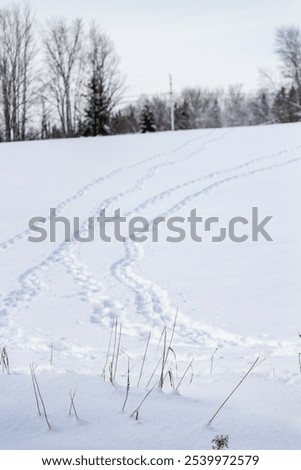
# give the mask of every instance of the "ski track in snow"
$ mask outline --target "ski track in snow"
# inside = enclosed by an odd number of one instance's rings
[[[20,287],[10,292],[4,300],[0,313],[0,326],[8,325],[8,310],[29,301],[48,286],[40,279],[45,271],[55,262],[63,263],[75,282],[81,286],[80,298],[93,304],[94,308],[94,313],[91,321],[101,321],[101,316],[113,319],[123,308],[119,303],[104,295],[104,286],[86,266],[78,260],[73,251],[72,243],[67,244],[63,242],[51,252],[47,258],[37,265],[28,269],[19,278]],[[125,251],[124,257],[112,264],[111,271],[115,278],[135,294],[137,314],[147,317],[149,323],[154,327],[164,324],[171,326],[175,315],[175,309],[170,304],[167,292],[151,281],[138,276],[133,270],[133,266],[143,255],[142,245],[127,240],[124,245]],[[216,344],[217,340],[232,345],[253,344],[260,344],[260,339],[244,338],[232,335],[224,331],[199,323],[195,324],[180,312],[178,317],[177,328],[180,334],[199,343],[206,343],[209,348]],[[301,145],[290,149],[286,149],[271,155],[255,158],[243,164],[223,170],[215,171],[175,186],[148,199],[125,215],[130,216],[141,210],[154,205],[160,200],[168,197],[177,191],[187,186],[200,182],[216,178],[222,175],[253,166],[265,161],[287,155],[301,149]],[[220,186],[238,179],[248,177],[258,173],[268,171],[300,161],[301,157],[297,157],[267,166],[232,175],[218,180],[187,196],[159,216],[170,216],[196,198],[209,193]],[[225,137],[226,133],[219,137],[203,142],[201,147],[179,160],[170,162],[165,162],[151,167],[144,176],[139,178],[131,188],[116,194],[97,205],[90,215],[97,215],[101,209],[110,207],[113,203],[140,189],[146,181],[154,177],[159,169],[171,165],[175,165],[195,156],[207,148],[208,144]],[[127,167],[118,169],[90,183],[75,194],[58,205],[60,213],[68,203],[83,196],[85,192],[104,179],[111,178],[125,170],[139,166],[146,162],[151,162],[160,157],[173,154],[199,138],[187,141],[171,151],[156,155]],[[88,231],[88,218],[81,226],[81,234]],[[262,344],[279,347],[279,342],[275,343],[266,341]],[[11,324],[11,332],[17,333],[16,327]],[[21,238],[26,236],[28,231],[22,233]],[[20,239],[18,233],[16,241]]]

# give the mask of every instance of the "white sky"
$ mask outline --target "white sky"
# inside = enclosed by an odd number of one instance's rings
[[[179,91],[184,87],[197,85],[213,87],[218,86],[226,86],[231,83],[243,83],[246,90],[255,89],[258,84],[259,68],[276,67],[277,60],[273,52],[274,46],[274,31],[276,26],[293,23],[301,25],[301,0],[103,0],[30,0],[38,18],[44,19],[53,15],[73,18],[80,15],[88,24],[92,18],[97,20],[114,42],[118,53],[121,58],[121,70],[126,75],[127,95],[136,95],[142,93],[164,92],[168,90],[168,74],[172,72],[175,90]],[[7,0],[0,0],[0,5],[4,5]]]

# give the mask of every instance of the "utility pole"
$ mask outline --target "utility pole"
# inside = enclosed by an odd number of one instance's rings
[[[171,130],[173,131],[175,130],[174,121],[174,110],[173,93],[173,89],[172,76],[173,75],[169,74],[170,93],[170,103],[171,121]]]
[[[297,106],[300,106],[300,86],[299,71],[297,67],[296,72],[296,98]],[[299,112],[300,114],[300,111]]]

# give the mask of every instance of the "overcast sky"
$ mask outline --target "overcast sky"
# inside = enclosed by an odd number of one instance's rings
[[[274,27],[285,24],[301,24],[301,0],[105,0],[30,0],[38,18],[44,19],[53,15],[71,18],[80,16],[88,23],[93,19],[97,20],[114,42],[121,61],[121,70],[126,75],[127,95],[146,93],[164,92],[168,90],[168,73],[172,74],[176,92],[189,85],[214,86],[226,86],[231,83],[243,83],[246,90],[256,89],[258,82],[258,68],[269,67],[276,67],[277,62],[274,53]],[[0,6],[8,2],[0,0]]]

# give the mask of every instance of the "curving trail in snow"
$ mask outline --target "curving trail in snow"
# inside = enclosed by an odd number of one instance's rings
[[[21,286],[17,289],[12,291],[3,299],[0,314],[4,315],[8,307],[14,308],[21,302],[26,302],[40,293],[45,285],[40,279],[43,273],[54,263],[59,262],[66,265],[69,273],[73,276],[75,280],[80,278],[76,273],[78,261],[72,251],[70,244],[62,242],[58,247],[54,248],[50,254],[38,264],[29,268],[19,276],[19,282]],[[152,178],[161,167],[171,166],[176,165],[174,161],[170,162],[164,162],[150,167],[146,172],[144,176],[138,178],[132,187],[120,192],[115,193],[110,197],[98,203],[89,214],[89,217],[96,217],[99,213],[101,209],[111,207],[127,195],[139,191],[146,181]],[[165,156],[169,156],[186,148],[190,143],[200,139],[199,137],[185,141],[184,143],[168,152],[156,155],[135,164],[128,166],[127,169],[132,169],[138,167],[143,163],[148,163]],[[224,136],[224,134],[220,137],[207,140],[205,139],[201,146],[181,159],[180,161],[186,161],[204,151],[209,143],[216,141]],[[81,264],[81,282],[84,278],[88,287],[91,288],[91,275],[84,275],[87,270]],[[97,179],[97,184],[120,173],[125,169],[120,168],[109,175]],[[83,237],[88,232],[88,218],[81,224],[80,232]],[[72,196],[60,204],[57,214],[61,212],[62,208],[74,197]],[[12,238],[16,241],[23,237],[28,235],[29,231],[24,231],[22,237],[16,236]],[[12,245],[10,243],[5,247],[2,243],[2,250],[7,248]],[[103,290],[101,285],[98,281],[97,288]],[[84,194],[81,190],[78,194]],[[74,238],[71,243],[75,243]]]
[[[233,448],[276,448],[299,448],[301,431],[297,413],[301,380],[298,360],[300,351],[300,299],[301,219],[300,213],[301,136],[298,124],[193,131],[62,142],[27,143],[22,158],[22,178],[16,178],[20,172],[19,144],[5,147],[9,152],[1,163],[7,175],[0,172],[1,191],[11,210],[0,205],[0,219],[6,221],[6,234],[14,234],[0,244],[1,287],[0,292],[0,347],[7,346],[12,375],[0,375],[3,399],[0,404],[1,418],[7,432],[0,436],[0,447],[56,448],[67,445],[90,448],[95,441],[114,449],[117,445],[142,449],[150,443],[168,448],[199,448],[201,442],[211,447],[212,433],[229,433]],[[59,235],[56,243],[31,244],[26,241],[29,230],[20,231],[22,208],[26,216],[46,207],[55,196],[56,213],[68,217],[79,216],[81,237],[88,234],[89,219],[105,208],[110,216],[117,207],[126,218],[144,215],[151,225],[155,218],[189,214],[191,209],[200,208],[204,216],[221,216],[223,223],[235,214],[248,216],[251,207],[259,207],[261,216],[273,213],[273,243],[207,243],[197,244],[190,241],[167,245],[164,241],[165,227],[160,228],[159,243],[111,242],[65,243]],[[128,417],[158,380],[163,347],[161,332],[166,325],[168,345],[178,307],[177,321],[170,354],[165,368],[166,378],[163,392],[154,390],[143,405],[140,418],[143,432]],[[35,415],[28,364],[38,364],[38,377],[54,432],[46,433],[43,419]],[[116,320],[123,325],[115,386],[102,378],[115,353],[108,347]],[[213,428],[206,426],[210,417],[259,356],[259,361],[244,385],[244,392],[235,394],[217,417]],[[69,389],[75,390],[80,420],[65,415]],[[186,428],[187,433],[167,433],[165,442],[153,440],[167,423],[170,429]],[[120,413],[127,385],[128,359],[130,363],[130,391],[124,414]],[[188,369],[178,394],[171,387],[172,381],[177,384]],[[143,355],[150,331],[151,336],[144,364]],[[28,179],[33,168],[37,169],[35,178]],[[142,363],[145,370],[137,386]]]
[[[93,297],[93,304],[96,311],[109,311],[112,318],[122,309],[121,305],[109,296],[101,294],[104,289],[103,284],[90,273],[88,267],[79,261],[73,250],[74,238],[70,244],[60,243],[43,259],[39,263],[28,268],[18,276],[18,287],[12,290],[0,300],[0,317],[2,326],[10,327],[11,331],[20,333],[18,328],[14,324],[10,317],[11,311],[17,308],[21,309],[23,304],[27,304],[37,296],[43,293],[48,288],[47,283],[41,279],[53,264],[58,263],[63,264],[66,268],[67,272],[82,289],[82,296],[88,300]],[[146,172],[136,180],[133,185],[123,191],[120,191],[101,201],[89,212],[89,217],[96,217],[101,209],[107,209],[127,196],[140,190],[146,182],[154,177],[161,168],[175,165],[175,161],[159,163],[148,167],[153,162],[172,156],[186,149],[192,143],[201,141],[201,146],[180,158],[179,162],[184,162],[198,155],[205,150],[210,143],[218,141],[226,135],[228,131],[215,138],[207,138],[215,132],[211,130],[190,139],[186,139],[179,145],[166,152],[158,153],[125,167],[120,167],[106,175],[97,178],[83,187],[73,195],[68,197],[56,207],[57,215],[62,214],[65,207],[72,202],[84,197],[88,191],[105,181],[113,179],[127,170],[132,170],[146,165]],[[30,231],[26,229],[24,232],[17,234],[1,244],[0,249],[5,251],[29,235]],[[88,229],[88,217],[80,226],[80,233],[84,236]],[[99,321],[99,316],[93,316],[94,321]]]
[[[203,135],[185,141],[178,146],[167,152],[159,153],[147,158],[141,160],[136,163],[129,165],[120,167],[103,176],[102,175],[94,179],[80,188],[73,194],[69,196],[62,201],[55,207],[56,213],[58,215],[62,214],[65,208],[72,203],[82,198],[90,191],[96,187],[128,171],[133,170],[139,167],[170,155],[172,155],[182,150],[192,142],[197,141],[204,138]],[[11,247],[18,242],[29,236],[31,232],[29,228],[14,235],[5,241],[0,243],[0,250],[5,250]],[[156,167],[152,167],[151,171],[156,171]],[[211,131],[206,134],[210,136]],[[49,216],[45,219],[49,220]]]
[[[216,189],[225,188],[234,182],[253,178],[262,173],[270,174],[275,170],[291,166],[300,162],[301,144],[286,147],[279,150],[250,158],[242,162],[231,163],[210,171],[203,167],[197,176],[190,177],[195,171],[185,173],[172,184],[174,178],[170,177],[164,189],[156,188],[156,183],[161,174],[167,175],[166,170],[181,173],[184,168],[196,166],[199,158],[204,162],[207,153],[214,154],[215,145],[231,149],[227,140],[230,135],[233,142],[233,131],[228,130],[214,131],[195,132],[198,136],[188,139],[168,151],[158,153],[125,166],[121,166],[102,176],[95,178],[56,206],[57,214],[63,214],[68,205],[80,200],[85,205],[88,216],[81,224],[80,232],[83,237],[88,231],[88,217],[96,217],[101,209],[114,209],[119,204],[124,204],[127,209],[124,215],[130,217],[147,210],[151,210],[153,219],[160,216],[170,217],[199,198],[211,195]],[[74,285],[79,300],[91,306],[90,323],[108,325],[113,323],[115,317],[126,318],[126,311],[122,302],[107,285],[107,281],[81,255],[81,249],[74,239],[69,243],[59,242],[42,260],[30,266],[19,274],[14,287],[1,299],[0,316],[0,325],[12,336],[20,338],[22,330],[14,320],[14,310],[21,311],[28,307],[33,300],[51,290],[48,279],[52,269],[59,265]],[[166,290],[152,280],[141,276],[135,270],[135,266],[144,256],[144,247],[127,239],[123,246],[124,253],[117,254],[117,258],[112,261],[109,270],[112,278],[122,286],[123,292],[128,291],[134,296],[134,307],[138,321],[131,316],[128,320],[133,335],[145,335],[151,327],[158,332],[165,325],[172,327],[176,306]],[[230,333],[225,329],[191,319],[187,312],[179,311],[177,329],[180,336],[196,344],[211,348],[217,344],[235,346],[263,344],[277,349],[280,343]],[[115,187],[108,198],[96,200],[93,191],[104,182],[109,182]],[[24,230],[0,245],[3,251],[13,247],[19,241],[27,237],[29,230]],[[136,176],[131,184],[127,184],[126,173],[133,172]],[[286,347],[293,346],[287,341]],[[160,206],[164,202],[164,211]]]
[[[112,274],[122,283],[134,291],[136,299],[136,309],[138,313],[156,325],[168,324],[172,326],[175,308],[171,306],[168,298],[168,294],[157,285],[148,279],[144,279],[135,273],[133,269],[134,264],[143,258],[143,248],[141,244],[133,243],[129,238],[125,243],[125,256],[113,264],[111,268]],[[181,209],[200,196],[207,195],[212,191],[222,185],[230,183],[235,180],[253,176],[259,173],[269,171],[293,164],[301,161],[301,155],[281,162],[258,168],[242,173],[238,173],[216,181],[195,192],[188,195],[182,200],[178,202],[168,210],[162,213],[158,213],[155,217],[169,217],[175,214]],[[215,340],[220,336],[222,340],[230,342],[232,344],[241,344],[249,339],[239,338],[219,330],[200,324],[196,327],[192,328],[186,327],[192,322],[182,314],[179,315],[178,327],[183,335],[187,336],[197,342],[201,341],[208,336],[210,340]],[[300,146],[289,151],[285,150],[269,156],[256,158],[236,168],[232,168],[204,176],[193,181],[193,182],[205,180],[238,169],[243,169],[263,161],[285,155],[290,155],[290,153],[300,150]],[[161,194],[144,203],[137,207],[132,211],[126,214],[129,217],[133,215],[162,197]],[[171,188],[170,193],[174,192],[177,188]],[[191,184],[191,182],[186,182],[184,186]],[[169,193],[166,190],[164,197]],[[153,220],[149,222],[152,225]]]

